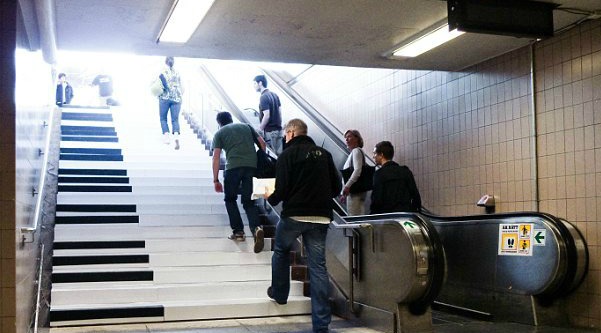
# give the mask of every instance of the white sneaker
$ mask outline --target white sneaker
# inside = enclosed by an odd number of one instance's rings
[[[175,132],[177,133],[174,133],[173,135],[175,142],[175,150],[179,150],[180,147],[179,142],[179,133]]]
[[[163,143],[166,144],[170,144],[171,138],[170,139],[170,134],[167,132],[166,131],[163,135]]]

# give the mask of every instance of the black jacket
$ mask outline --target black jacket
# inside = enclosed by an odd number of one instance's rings
[[[421,198],[412,173],[408,167],[399,165],[393,161],[389,161],[374,173],[374,184],[371,197],[371,214],[398,212],[417,212],[421,207]]]
[[[56,91],[56,105],[70,104],[73,97],[73,89],[70,84],[67,83],[65,89],[64,88],[65,96],[65,101],[63,104],[63,89],[61,84],[57,84]]]
[[[330,153],[326,150],[317,146],[309,136],[297,136],[288,142],[285,149],[278,158],[276,168],[276,179],[275,190],[268,200],[270,204],[276,205],[283,200],[282,217],[303,216],[320,216],[332,219],[333,199],[341,192],[342,184]]]

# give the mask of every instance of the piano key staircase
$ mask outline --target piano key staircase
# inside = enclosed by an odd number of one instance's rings
[[[83,108],[62,108],[59,172],[54,241],[50,325],[54,327],[105,324],[278,316],[310,313],[310,299],[304,296],[302,282],[292,281],[291,296],[286,306],[278,305],[267,297],[266,290],[271,280],[271,242],[266,242],[264,251],[258,254],[252,252],[253,241],[237,242],[226,239],[231,232],[221,193],[214,193],[212,182],[211,159],[205,147],[182,120],[181,149],[163,143],[157,112],[138,111],[118,107],[107,109]]]

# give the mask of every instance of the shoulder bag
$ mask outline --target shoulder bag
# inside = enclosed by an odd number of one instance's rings
[[[255,178],[275,178],[276,171],[276,164],[277,160],[266,153],[266,151],[262,150],[258,140],[257,134],[251,125],[248,125],[249,128],[253,137],[254,142],[259,149],[256,151],[257,159],[257,165],[255,173]]]
[[[350,189],[350,193],[359,193],[368,191],[373,189],[373,178],[375,170],[375,166],[371,166],[366,163],[365,155],[362,149],[360,149],[363,157],[363,165],[360,176],[356,182],[352,184]],[[351,176],[354,170],[353,165],[351,167],[341,170],[342,176],[345,184]]]

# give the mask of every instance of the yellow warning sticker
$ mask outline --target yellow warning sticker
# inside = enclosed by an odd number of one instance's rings
[[[521,239],[519,242],[518,254],[519,253],[525,255],[529,255],[531,247],[530,240],[525,239]]]
[[[498,255],[507,255],[530,256],[532,255],[532,235],[533,225],[528,223],[521,223],[517,224],[499,224],[499,238]]]

